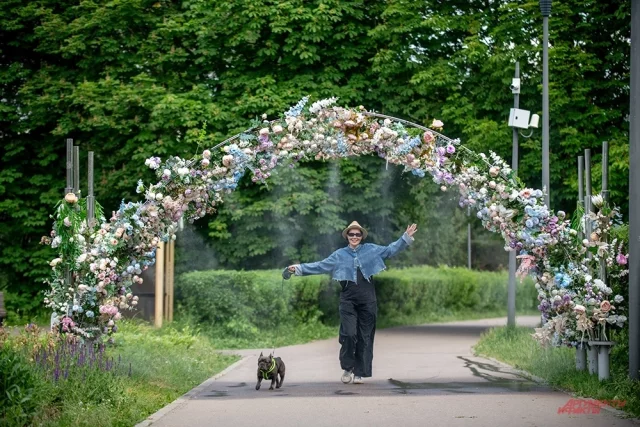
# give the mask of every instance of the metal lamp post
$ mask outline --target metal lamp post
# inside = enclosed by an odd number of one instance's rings
[[[632,0],[631,9],[631,25],[630,108],[629,173],[629,259],[628,263],[629,267],[629,376],[634,379],[639,379],[640,375],[640,122],[640,0]]]
[[[514,249],[509,252],[509,277],[507,297],[507,306],[508,310],[507,325],[509,327],[515,327],[516,323],[515,317],[516,305],[516,253]],[[512,129],[513,138],[512,145],[512,170],[517,176],[518,168],[518,129],[514,126]],[[519,108],[519,89],[514,94],[514,109]],[[520,75],[519,62],[516,61],[514,79],[519,79]]]
[[[540,9],[543,17],[543,88],[542,111],[543,118],[542,125],[542,185],[546,192],[545,199],[545,203],[550,209],[550,192],[549,169],[549,94],[548,49],[548,18],[551,12],[552,0],[539,0]]]

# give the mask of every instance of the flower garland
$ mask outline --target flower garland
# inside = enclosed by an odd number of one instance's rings
[[[121,317],[121,311],[135,306],[137,302],[130,289],[132,284],[141,282],[140,273],[155,263],[155,250],[159,242],[175,239],[176,223],[184,217],[191,222],[213,212],[227,194],[235,190],[241,178],[249,171],[253,182],[265,183],[277,167],[294,167],[298,162],[310,159],[325,160],[364,155],[376,155],[420,177],[429,176],[445,191],[453,187],[460,192],[460,206],[474,208],[485,229],[502,234],[506,250],[515,250],[521,260],[519,274],[535,273],[542,315],[550,322],[538,332],[541,342],[550,341],[548,331],[555,330],[556,343],[564,343],[581,328],[591,334],[597,324],[622,325],[627,319],[614,313],[609,288],[582,273],[593,268],[591,263],[604,259],[614,267],[611,257],[618,243],[607,244],[591,239],[585,245],[575,240],[576,233],[562,211],[552,215],[543,202],[544,192],[524,187],[504,160],[495,154],[477,154],[442,134],[443,123],[435,119],[429,128],[367,111],[363,108],[335,107],[336,98],[320,100],[310,105],[306,96],[277,120],[268,121],[265,115],[249,129],[189,159],[170,157],[164,161],[157,157],[148,158],[144,164],[156,172],[157,183],[146,186],[140,180],[136,190],[145,196],[145,202],[123,203],[107,222],[100,211],[97,227],[90,227],[87,222],[85,203],[69,193],[57,207],[51,238],[42,241],[59,250],[60,256],[51,262],[53,272],[44,303],[54,311],[60,331],[92,339],[108,339],[117,329],[116,321]],[[604,212],[602,217],[587,218],[597,224],[595,233],[608,233],[605,218],[613,218]],[[585,252],[597,246],[596,254],[585,263]],[[618,311],[622,296],[616,295],[613,300]],[[590,308],[581,312],[582,301]]]

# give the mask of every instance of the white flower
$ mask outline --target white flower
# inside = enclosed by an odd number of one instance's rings
[[[283,131],[283,127],[280,125],[274,125],[276,126],[272,126],[272,128],[273,132],[277,134],[277,133],[281,133]]]
[[[76,261],[78,264],[83,263],[86,259],[88,254],[84,253],[77,257]]]
[[[163,199],[163,197],[162,193],[156,193],[155,197],[157,201],[158,200],[159,201]]]
[[[442,128],[444,125],[442,121],[440,120],[434,119],[431,125],[432,128]]]
[[[181,176],[187,175],[189,172],[189,168],[184,167],[177,169],[178,174]]]
[[[602,207],[602,206],[604,202],[603,197],[600,195],[595,195],[590,197],[593,205],[598,208]]]
[[[163,176],[170,177],[171,175],[171,171],[168,169],[164,169],[163,172]]]
[[[595,279],[593,282],[594,286],[599,289],[597,290],[603,291],[606,287],[606,286],[603,281],[599,279]]]
[[[622,327],[625,322],[627,321],[627,317],[623,315],[618,315],[620,316],[617,316],[618,323],[617,324],[618,327]]]
[[[53,267],[54,267],[63,260],[61,259],[63,258],[57,258],[53,259],[50,263],[50,266]]]
[[[211,151],[207,149],[208,150],[204,150],[202,156],[203,154],[203,158],[208,159],[210,159],[211,155]]]
[[[326,99],[325,99],[314,102],[309,109],[310,114],[315,114],[319,112],[321,109],[326,108],[332,105],[336,102],[338,98],[334,97]]]
[[[621,303],[624,299],[624,297],[620,295],[616,295],[614,298],[614,302],[618,304]]]

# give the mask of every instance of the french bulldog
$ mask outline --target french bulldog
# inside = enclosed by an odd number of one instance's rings
[[[285,375],[285,365],[280,357],[273,357],[273,355],[265,356],[261,353],[258,359],[257,379],[256,390],[260,389],[262,380],[271,380],[271,384],[269,390],[273,390],[275,383],[275,388],[279,389],[282,385]]]

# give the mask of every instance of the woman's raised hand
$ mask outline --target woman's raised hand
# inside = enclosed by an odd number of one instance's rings
[[[406,230],[406,232],[409,237],[413,237],[413,236],[417,230],[417,226],[414,222],[414,224],[409,225]]]
[[[288,269],[291,273],[295,273],[295,267],[294,265],[290,265],[288,268]]]

